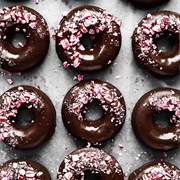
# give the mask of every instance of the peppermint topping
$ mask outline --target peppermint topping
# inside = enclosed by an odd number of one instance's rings
[[[171,168],[164,163],[158,163],[158,164],[146,170],[146,173],[142,175],[142,180],[176,180],[180,179],[180,172],[179,170],[175,170],[173,167],[173,165]]]
[[[26,11],[22,6],[15,6],[11,8],[7,7],[6,7],[0,10],[0,28],[6,28],[13,25],[21,25],[28,24],[29,27],[33,29],[36,28],[36,16],[31,13]],[[0,37],[2,38],[1,35]],[[17,30],[16,28],[15,30]]]
[[[117,36],[118,34],[116,31],[113,35],[112,29],[113,31],[113,22],[116,22],[120,27],[121,23],[117,22],[116,18],[105,11],[103,11],[99,12],[86,9],[83,11],[77,11],[69,21],[65,21],[63,27],[58,26],[58,29],[55,29],[53,37],[55,38],[58,37],[61,39],[59,44],[64,50],[69,52],[70,54],[70,58],[69,62],[65,61],[64,63],[64,67],[73,66],[74,68],[78,67],[81,63],[81,59],[80,55],[77,51],[77,50],[81,51],[85,51],[85,47],[80,43],[80,39],[83,35],[84,34],[88,33],[93,41],[96,35],[102,32],[106,31],[107,34],[111,34],[113,36]]]
[[[28,180],[42,180],[42,176],[43,172],[39,171],[33,167],[31,165],[24,161],[19,161],[21,162],[12,162],[7,165],[3,168],[0,169],[0,179],[5,180],[12,180],[16,179],[21,180],[25,179]]]
[[[69,107],[69,112],[73,113],[78,116],[78,119],[81,120],[83,119],[83,115],[82,114],[87,112],[87,109],[83,107],[87,104],[93,102],[94,100],[98,100],[100,103],[105,113],[107,112],[111,113],[112,116],[111,121],[115,123],[115,125],[119,125],[123,123],[125,114],[125,109],[124,105],[122,105],[120,101],[122,97],[118,95],[117,90],[112,88],[111,89],[109,88],[107,83],[99,84],[95,83],[94,81],[90,81],[90,83],[85,84],[85,88],[80,88],[76,86],[74,88],[72,91],[72,96],[74,96],[74,102],[73,104],[69,104],[68,109]],[[83,111],[82,112],[82,108],[83,108]]]
[[[180,19],[174,15],[164,15],[159,18],[156,18],[154,15],[148,14],[146,18],[147,19],[142,20],[142,24],[136,28],[136,34],[134,37],[135,42],[137,43],[137,47],[136,47],[139,52],[138,53],[138,58],[144,61],[148,64],[153,64],[155,63],[153,59],[148,57],[148,56],[151,52],[152,55],[158,56],[161,52],[157,47],[155,43],[154,44],[154,39],[156,39],[163,35],[164,32],[169,32],[169,34],[174,33],[180,33]]]
[[[75,80],[82,81],[84,78],[84,76],[79,74],[80,75],[74,76],[73,80]]]
[[[14,83],[15,82],[11,79],[13,78],[8,78],[7,81],[10,85]]]
[[[177,127],[180,127],[180,97],[177,97],[173,96],[174,92],[175,91],[172,91],[172,95],[170,96],[171,95],[167,96],[164,96],[160,98],[156,96],[152,95],[149,99],[150,104],[154,106],[158,111],[164,110],[168,110],[175,113],[174,114],[171,118],[170,121],[170,122],[174,123]]]
[[[1,100],[2,98],[2,102],[0,105],[0,139],[3,140],[8,139],[8,144],[12,146],[16,146],[18,143],[17,137],[19,137],[23,138],[24,135],[19,131],[14,129],[11,124],[15,122],[14,118],[15,118],[18,112],[18,108],[22,107],[20,106],[24,104],[27,109],[35,108],[40,111],[44,106],[44,105],[39,96],[33,92],[29,92],[22,87],[20,85],[17,90],[6,92],[2,95]]]
[[[73,176],[75,175],[81,175],[83,180],[85,170],[89,170],[93,172],[91,173],[97,173],[101,172],[105,174],[121,174],[122,172],[118,163],[109,155],[103,151],[101,150],[96,150],[90,147],[88,151],[83,151],[78,153],[74,153],[67,156],[64,160],[65,165],[64,166],[58,173],[58,180],[69,180],[74,179]]]

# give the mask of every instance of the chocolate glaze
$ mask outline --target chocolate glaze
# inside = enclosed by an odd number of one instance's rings
[[[7,177],[7,179],[28,179],[30,178],[38,180],[51,180],[51,177],[47,169],[41,164],[35,161],[30,160],[18,159],[13,159],[6,162],[1,166],[0,167],[0,179],[3,179],[3,177]]]
[[[147,7],[156,5],[167,2],[168,1],[170,0],[128,0],[130,1],[134,4],[140,6],[142,6]]]
[[[148,178],[149,179],[153,179],[158,180],[167,179],[176,180],[180,179],[180,169],[174,165],[167,162],[161,161],[154,161],[145,164],[139,168],[134,171],[129,177],[128,180],[144,180]]]
[[[56,122],[56,112],[54,107],[51,101],[47,95],[45,93],[38,89],[34,87],[30,86],[23,86],[25,85],[21,86],[14,87],[5,92],[0,98],[0,108],[1,112],[0,117],[0,131],[1,139],[7,144],[15,148],[22,149],[28,149],[36,147],[41,144],[47,141],[53,134],[55,130]],[[34,120],[31,124],[27,126],[23,126],[19,125],[12,120],[14,119],[13,115],[7,116],[8,112],[13,112],[16,108],[17,110],[23,106],[27,108],[27,109],[31,109],[34,114]],[[3,108],[9,106],[9,104],[12,105],[12,103],[7,103],[8,101],[12,102],[19,102],[16,100],[17,96],[18,95],[14,96],[16,97],[14,101],[12,100],[13,96],[14,93],[18,94],[21,93],[21,95],[19,99],[23,99],[28,96],[27,94],[31,94],[29,99],[33,99],[32,100],[31,102],[20,102],[20,106],[18,107],[4,109],[6,108]],[[1,120],[5,119],[5,121]],[[16,112],[15,115],[17,114]]]
[[[179,106],[180,98],[180,91],[172,88],[157,88],[155,89],[150,91],[143,95],[138,101],[135,106],[133,110],[132,117],[132,126],[135,134],[138,139],[144,144],[154,149],[161,150],[169,150],[174,149],[180,146],[180,115],[177,114],[180,110],[180,104]],[[168,127],[164,128],[160,128],[155,122],[154,120],[155,116],[158,112],[162,111],[163,109],[173,113],[177,115],[173,115],[174,121],[172,121],[172,125]],[[163,104],[162,108],[161,104]],[[173,107],[173,109],[170,108]]]
[[[148,14],[145,18],[141,20],[137,27],[134,31],[132,41],[132,46],[134,54],[135,57],[138,63],[146,70],[155,75],[159,75],[168,76],[176,75],[180,73],[180,61],[179,46],[180,40],[179,38],[180,30],[178,27],[178,22],[180,19],[180,15],[177,13],[169,11],[158,11],[160,12],[155,12],[151,14]],[[162,36],[163,33],[167,33],[174,36],[175,43],[171,50],[166,52],[160,52],[157,47],[156,44],[157,39]],[[160,24],[158,23],[161,22]]]
[[[22,6],[16,6],[16,7],[9,7],[9,10],[7,14],[12,12],[14,8],[16,8],[16,11],[23,12],[32,13],[30,14],[35,15],[36,19],[36,20],[32,22],[36,24],[36,26],[32,28],[30,26],[30,22],[25,24],[17,23],[12,20],[7,22],[8,21],[3,20],[3,15],[0,14],[0,21],[4,22],[7,24],[3,27],[0,26],[0,39],[0,65],[2,69],[13,72],[20,72],[28,70],[33,68],[40,64],[44,59],[48,51],[50,38],[47,24],[43,17],[37,12],[34,10],[30,8]],[[13,31],[14,33],[16,28],[19,28],[22,32],[24,28],[26,30],[25,35],[27,39],[25,46],[20,48],[17,48],[11,45],[8,38]],[[4,37],[7,36],[6,40],[2,37]]]
[[[73,180],[80,180],[81,178],[84,174],[84,172],[89,170],[93,173],[97,173],[101,176],[100,177],[99,179],[106,180],[124,180],[124,176],[121,167],[115,158],[109,154],[102,150],[95,148],[83,148],[74,151],[67,156],[65,158],[61,164],[59,168],[57,179],[60,180],[66,180],[66,176],[72,177]]]
[[[82,81],[70,89],[67,93],[63,101],[62,108],[62,116],[63,122],[68,131],[75,137],[79,139],[87,141],[91,143],[96,143],[105,141],[112,138],[119,132],[123,125],[125,118],[126,113],[126,109],[124,99],[122,95],[118,89],[112,85],[106,82],[95,80],[90,80],[88,81]],[[107,108],[103,110],[103,116],[98,119],[94,121],[90,121],[86,119],[85,115],[87,111],[86,107],[88,103],[92,102],[94,101],[98,101],[102,107]]]
[[[61,61],[68,64],[68,65],[65,66],[72,66],[81,71],[86,71],[103,70],[113,62],[117,56],[120,50],[121,42],[121,38],[120,25],[118,25],[113,16],[108,14],[106,14],[114,20],[111,20],[109,24],[107,23],[103,24],[106,26],[104,30],[99,33],[95,33],[95,36],[98,36],[97,41],[93,48],[90,49],[86,48],[82,50],[78,48],[77,44],[72,47],[68,49],[64,49],[62,45],[61,46],[61,41],[65,39],[69,39],[72,34],[71,32],[64,32],[64,28],[67,26],[67,22],[72,23],[76,21],[76,28],[81,35],[84,35],[79,27],[80,23],[79,24],[80,19],[76,20],[75,19],[78,12],[83,18],[85,14],[89,14],[92,16],[96,16],[97,18],[101,15],[104,19],[102,20],[106,20],[107,16],[102,14],[108,13],[102,9],[98,7],[92,6],[82,6],[72,10],[72,11],[60,21],[60,27],[57,32],[56,43],[56,50],[59,57]],[[72,55],[79,53],[78,60],[80,63],[79,65],[75,64],[73,64],[74,62],[70,59],[72,59]],[[95,27],[92,25],[86,29],[90,29]],[[62,35],[58,36],[58,34],[62,33]],[[110,31],[112,27],[112,31],[110,33]],[[101,19],[97,21],[101,21]],[[82,19],[81,22],[82,24]]]

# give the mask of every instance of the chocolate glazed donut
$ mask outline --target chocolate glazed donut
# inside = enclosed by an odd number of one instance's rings
[[[56,114],[55,109],[51,101],[47,95],[40,90],[31,86],[18,86],[10,89],[3,94],[0,98],[0,139],[10,146],[15,148],[22,149],[28,149],[36,147],[41,144],[48,140],[53,134],[55,130],[56,122]],[[30,124],[30,125],[25,126],[17,124],[18,119],[16,119],[19,112],[21,108],[29,109],[33,112],[34,118]]]
[[[133,110],[132,117],[132,126],[135,134],[138,139],[144,144],[154,149],[161,150],[169,150],[177,148],[180,146],[180,91],[175,89],[169,88],[158,88],[148,92],[141,97],[136,104]],[[167,127],[163,128],[159,127],[154,120],[156,115],[161,111],[165,111],[169,112],[171,116],[169,121],[172,124]]]
[[[134,31],[132,39],[132,46],[135,58],[140,65],[146,70],[155,75],[170,76],[179,74],[180,70],[180,60],[179,45],[180,41],[179,37],[180,33],[180,27],[179,23],[180,19],[180,15],[177,13],[169,11],[158,11],[160,12],[155,12],[151,14],[148,14],[145,18],[141,20],[137,27]],[[163,52],[159,50],[156,44],[159,38],[163,37],[167,36],[172,38],[173,44],[171,50],[167,51],[168,52]]]
[[[150,6],[157,5],[161,3],[164,3],[170,0],[128,0],[130,1],[134,4],[140,6],[149,7]]]
[[[15,180],[28,179],[45,180],[51,180],[50,174],[49,173],[47,169],[41,164],[35,161],[30,160],[18,159],[13,159],[8,161],[1,166],[0,167],[0,179]]]
[[[119,164],[115,158],[102,150],[95,148],[85,148],[77,150],[76,150],[67,156],[65,158],[61,164],[59,168],[57,179],[60,180],[77,180],[84,179],[85,173],[86,171],[90,171],[93,173],[99,174],[99,179],[106,180],[124,180],[124,177],[123,172]]]
[[[63,122],[68,131],[75,137],[81,140],[84,140],[91,143],[97,143],[105,141],[112,138],[119,132],[123,125],[125,118],[126,113],[126,109],[124,99],[122,95],[118,89],[112,85],[106,82],[95,80],[90,80],[88,81],[82,81],[70,89],[66,95],[63,101],[62,108],[62,116]],[[94,121],[87,120],[85,116],[88,110],[87,105],[95,101],[100,103],[99,104],[103,109],[103,115],[98,119]]]
[[[145,164],[139,168],[134,171],[129,177],[128,180],[163,180],[179,180],[180,178],[180,169],[174,165],[167,162],[161,161],[154,161]]]
[[[104,10],[98,7],[92,6],[83,6],[76,8],[67,14],[61,21],[57,30],[56,35],[56,50],[59,57],[65,67],[71,66],[81,71],[86,71],[103,70],[113,62],[117,56],[120,50],[121,43],[121,39],[120,24],[115,17],[109,14]],[[85,48],[80,39],[89,34],[91,40],[96,42],[92,48]]]
[[[43,17],[37,12],[30,8],[22,6],[16,6],[12,7],[7,7],[2,9],[0,13],[0,65],[2,69],[13,72],[20,72],[28,70],[33,68],[40,64],[44,59],[47,53],[49,46],[49,33],[47,24]],[[21,48],[17,48],[12,45],[10,41],[11,36],[17,32],[20,32],[24,34],[26,38],[26,42],[25,45],[21,44]]]

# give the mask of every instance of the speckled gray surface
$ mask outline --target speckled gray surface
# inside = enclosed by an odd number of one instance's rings
[[[130,38],[135,27],[141,19],[149,13],[156,10],[170,10],[178,12],[179,11],[178,6],[180,4],[179,0],[172,0],[162,5],[147,9],[141,9],[132,5],[132,4],[125,0],[113,0],[109,1],[103,0],[70,0],[42,0],[39,4],[35,4],[35,0],[13,0],[1,0],[0,4],[0,8],[7,6],[18,5],[24,5],[33,8],[43,15],[49,26],[50,33],[52,34],[54,29],[58,24],[64,11],[68,11],[78,6],[89,4],[98,6],[117,16],[119,20],[122,20],[122,45],[121,50],[114,64],[113,64],[107,69],[105,71],[91,74],[84,74],[84,79],[99,79],[110,82],[118,88],[122,93],[125,99],[127,108],[127,114],[125,123],[122,129],[114,139],[107,142],[102,146],[98,146],[113,155],[118,160],[127,176],[135,169],[143,164],[152,160],[163,159],[172,163],[180,167],[180,153],[179,149],[166,152],[168,156],[164,157],[162,153],[146,147],[139,142],[134,135],[131,126],[131,112],[137,100],[146,92],[157,87],[172,87],[180,90],[180,75],[169,78],[158,78],[151,75],[136,64],[133,57],[131,46],[131,38]],[[47,93],[55,105],[57,113],[57,127],[53,136],[48,142],[37,148],[32,150],[22,151],[8,148],[3,142],[0,142],[0,164],[12,158],[19,157],[23,157],[35,160],[45,165],[49,170],[53,180],[56,180],[57,168],[65,156],[72,151],[83,146],[81,143],[70,136],[63,125],[61,117],[61,107],[63,98],[65,94],[76,82],[72,78],[80,73],[68,69],[64,69],[55,51],[55,42],[51,37],[50,47],[46,58],[41,66],[33,70],[19,76],[15,74],[2,76],[0,78],[0,93],[2,93],[15,85],[25,84],[34,86],[39,85],[43,91]],[[11,77],[15,83],[13,85],[9,85],[6,80]]]

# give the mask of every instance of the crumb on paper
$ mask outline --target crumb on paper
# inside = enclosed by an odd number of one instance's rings
[[[8,78],[7,81],[10,85],[14,83],[15,82],[11,79],[13,78]]]
[[[81,81],[85,78],[84,77],[83,75],[76,75],[78,76],[74,76],[73,80],[76,80]]]
[[[9,77],[5,80],[9,83],[8,84],[12,85],[10,84],[14,84],[14,82],[12,78],[8,76],[13,76],[14,74],[18,76],[22,75],[21,74],[21,72],[16,72],[12,73],[14,72],[4,71],[0,71],[1,76],[3,77],[7,77],[7,76]]]

